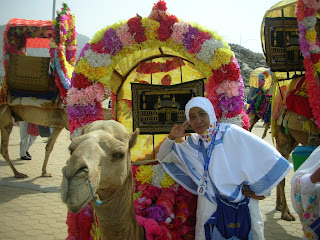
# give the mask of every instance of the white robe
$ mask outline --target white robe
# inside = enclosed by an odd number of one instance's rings
[[[244,199],[241,190],[242,184],[247,184],[258,195],[266,195],[285,177],[292,167],[288,161],[282,157],[280,153],[273,147],[260,138],[249,132],[233,124],[220,124],[220,129],[216,138],[214,150],[211,155],[209,166],[209,173],[210,181],[207,182],[207,191],[205,196],[198,196],[196,235],[196,240],[205,239],[204,230],[204,225],[211,216],[216,211],[215,194],[212,186],[212,182],[222,195],[232,202],[239,202]],[[159,161],[170,176],[181,185],[194,194],[197,194],[197,187],[203,176],[206,153],[198,151],[199,147],[199,134],[193,134],[184,142],[179,144],[167,138],[161,147],[157,156]],[[249,208],[252,221],[252,227],[254,239],[264,239],[263,234],[263,222],[258,201],[250,198]]]

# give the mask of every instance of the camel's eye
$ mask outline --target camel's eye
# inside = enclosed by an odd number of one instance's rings
[[[114,160],[119,160],[123,158],[124,156],[124,154],[120,152],[117,152],[112,155],[112,156]]]
[[[75,174],[75,176],[79,177],[84,176],[88,174],[88,168],[86,167],[81,167]]]

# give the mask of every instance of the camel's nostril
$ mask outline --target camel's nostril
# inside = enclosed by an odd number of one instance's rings
[[[89,171],[87,167],[81,167],[81,168],[77,170],[77,172],[73,175],[79,177],[83,177],[88,175]]]

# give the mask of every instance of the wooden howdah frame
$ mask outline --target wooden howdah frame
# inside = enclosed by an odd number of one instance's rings
[[[305,69],[303,62],[303,56],[300,50],[299,38],[299,34],[298,23],[296,18],[284,18],[281,17],[277,18],[265,18],[265,27],[264,31],[265,36],[266,58],[267,63],[271,70],[272,71],[284,72],[297,71],[304,71]],[[319,35],[319,19],[317,25],[317,31]]]
[[[186,103],[192,98],[196,96],[204,96],[204,79],[200,79],[175,85],[166,86],[162,85],[155,85],[136,83],[131,83],[132,97],[132,107],[133,129],[140,128],[140,134],[168,134],[174,124],[181,124],[186,120],[184,111]],[[192,132],[191,128],[187,128],[187,132]]]

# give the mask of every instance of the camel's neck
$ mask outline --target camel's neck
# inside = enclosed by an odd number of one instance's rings
[[[103,203],[98,206],[94,206],[97,217],[102,240],[124,240],[122,239],[131,240],[140,240],[144,239],[144,231],[142,227],[137,223],[133,202],[133,182],[132,173],[131,170],[127,179],[123,185],[121,189],[112,194],[105,197],[108,194],[103,194],[103,190],[99,190],[99,196]]]

